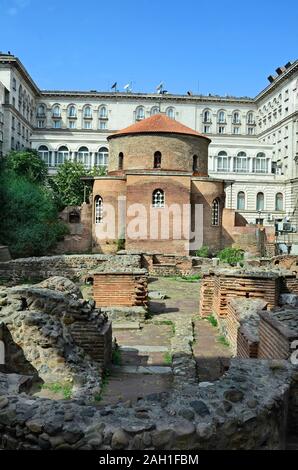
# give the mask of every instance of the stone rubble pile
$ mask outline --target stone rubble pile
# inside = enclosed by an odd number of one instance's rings
[[[0,376],[0,447],[6,449],[83,449],[87,450],[157,449],[189,450],[194,449],[283,449],[286,426],[286,415],[288,404],[288,397],[292,379],[292,371],[287,361],[233,360],[228,372],[217,381],[207,386],[187,383],[184,387],[159,394],[152,394],[134,404],[128,402],[100,408],[90,405],[84,405],[80,400],[56,401],[28,396],[24,394],[9,394]]]
[[[69,384],[72,388],[72,396],[89,398],[100,392],[101,376],[102,369],[75,342],[71,332],[71,327],[75,322],[84,320],[92,323],[100,330],[107,321],[106,316],[96,309],[93,301],[88,301],[81,298],[76,286],[69,280],[58,277],[49,279],[43,283],[32,286],[18,286],[11,288],[0,288],[0,313],[1,335],[6,347],[6,367],[8,371],[29,375],[47,384],[58,382],[64,384]]]

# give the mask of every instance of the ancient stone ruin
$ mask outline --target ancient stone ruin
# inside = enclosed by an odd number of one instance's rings
[[[57,382],[70,385],[72,397],[89,398],[100,391],[101,375],[101,369],[108,365],[111,359],[111,325],[106,316],[96,309],[93,301],[82,300],[80,290],[70,280],[60,277],[53,277],[39,284],[6,288],[0,288],[0,338],[5,348],[5,370],[8,374],[17,373],[26,376],[32,376],[32,381],[41,384],[49,384]],[[85,345],[86,334],[89,338]]]
[[[297,280],[292,261],[291,267],[271,266],[249,266],[227,270],[222,268],[210,270],[210,261],[179,258],[124,254],[120,255],[78,255],[28,259],[23,262],[16,260],[0,263],[0,273],[11,286],[0,288],[0,449],[80,449],[84,450],[161,449],[185,450],[193,449],[285,449],[286,434],[298,432],[298,368],[289,359],[293,352],[292,343],[298,339],[297,320]],[[228,340],[234,355],[229,368],[219,379],[212,382],[201,382],[193,355],[193,318],[180,315],[175,322],[176,333],[171,341],[173,384],[167,392],[149,394],[135,401],[120,401],[113,405],[99,405],[97,399],[102,390],[104,369],[110,364],[112,350],[111,320],[122,318],[144,319],[144,314],[147,310],[148,270],[152,273],[202,272],[200,314],[203,318],[214,315],[217,319],[222,333]],[[70,394],[66,399],[53,399],[43,396],[39,389],[57,381],[69,388]],[[92,283],[94,300],[83,300],[79,286],[67,278]],[[42,282],[14,285],[33,274]]]

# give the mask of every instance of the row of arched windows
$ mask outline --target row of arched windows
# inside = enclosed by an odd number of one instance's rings
[[[245,210],[246,206],[246,199],[245,194],[243,191],[239,191],[237,195],[237,210]],[[263,191],[256,194],[256,211],[260,211],[264,210],[264,202],[265,200]],[[276,193],[275,198],[275,210],[278,211],[282,211],[284,206],[283,199],[283,194],[279,192],[280,193]]]
[[[73,119],[77,117],[78,111],[76,105],[70,104],[67,109],[67,117]],[[97,112],[100,119],[108,119],[108,108],[104,105],[100,105]],[[37,106],[37,118],[44,118],[46,115],[47,108],[45,104],[42,103]],[[61,118],[61,106],[58,104],[54,104],[51,109],[52,117],[55,118]],[[91,105],[85,105],[82,110],[82,114],[84,118],[92,118],[93,114]]]
[[[71,103],[67,108],[67,118],[77,118],[78,113],[77,106]],[[51,109],[52,117],[57,119],[61,118],[62,113],[61,104],[54,104]],[[106,105],[100,105],[97,111],[99,119],[108,119],[108,109]],[[145,106],[138,106],[135,111],[135,116],[136,120],[140,120],[145,119]],[[37,108],[37,118],[42,118],[46,117],[47,108],[45,104],[40,103]],[[88,119],[93,117],[93,111],[91,105],[85,105],[82,110],[83,117]],[[175,120],[175,107],[168,107],[165,112],[168,117]],[[160,106],[153,106],[150,111],[150,116],[160,113]]]
[[[227,121],[227,112],[224,110],[219,110],[217,113],[217,122],[220,124],[225,124]],[[211,123],[212,121],[212,111],[209,109],[205,109],[203,112],[203,122],[206,123]],[[236,124],[241,124],[241,115],[240,111],[236,110],[232,112],[232,123],[238,125]],[[253,111],[249,111],[246,115],[246,123],[249,124],[253,124],[255,123],[255,119]]]
[[[145,119],[145,107],[143,106],[138,106],[135,111],[135,116],[136,120],[140,120]],[[175,119],[175,108],[173,107],[168,107],[165,111],[166,114],[169,118],[174,119]],[[152,116],[161,112],[159,106],[153,106],[150,111],[150,115]]]
[[[220,151],[217,155],[217,165],[216,170],[223,172],[232,171],[237,172],[249,172],[249,158],[246,153],[247,152],[242,151],[237,153],[236,157],[228,156],[227,151]],[[258,173],[268,173],[268,160],[264,152],[258,152],[253,158],[252,171]],[[229,158],[233,158],[233,168],[231,171]]]
[[[153,164],[153,168],[156,169],[160,169],[162,166],[162,155],[160,151],[156,151],[154,154]],[[199,169],[199,157],[196,155],[193,156],[193,161],[192,168],[193,172],[197,172]],[[123,169],[124,161],[124,156],[123,152],[120,152],[118,158],[118,169],[121,170]]]
[[[62,164],[67,160],[71,159],[78,162],[82,163],[86,167],[91,167],[91,153],[87,147],[85,146],[80,147],[77,152],[70,152],[67,146],[64,145],[59,147],[57,151],[52,151],[45,145],[41,145],[38,149],[39,156],[43,159],[48,166],[58,166]],[[94,165],[106,167],[108,164],[108,149],[105,147],[100,147],[98,151],[94,155]]]
[[[152,208],[165,208],[165,193],[163,189],[157,188],[152,193]],[[94,200],[94,214],[95,224],[103,223],[103,198],[99,195],[97,195]],[[218,198],[213,200],[211,207],[211,226],[218,226],[220,223],[220,202]]]

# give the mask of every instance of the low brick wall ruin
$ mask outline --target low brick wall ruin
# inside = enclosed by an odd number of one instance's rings
[[[165,276],[186,275],[191,273],[193,269],[192,257],[188,256],[184,256],[161,254],[150,254],[144,253],[142,256],[142,262],[144,267],[148,270],[151,275],[161,276]]]
[[[241,298],[264,299],[267,304],[269,310],[278,305],[279,291],[279,275],[276,273],[264,272],[260,271],[256,272],[249,272],[233,270],[223,270],[215,272],[210,272],[207,274],[203,274],[200,290],[200,303],[199,312],[202,317],[209,315],[213,313],[219,317],[226,317],[228,313],[228,304],[231,299],[237,297]]]
[[[229,301],[227,311],[227,316],[223,319],[219,319],[221,330],[229,342],[234,356],[245,358],[258,358],[259,335],[258,332],[259,318],[258,311],[262,310],[267,308],[267,303],[260,299],[244,299],[234,298]]]
[[[210,273],[203,275],[200,285],[199,313],[201,317],[206,317],[213,314],[213,309],[214,286],[214,273]]]
[[[260,335],[259,354],[259,358],[273,359],[278,358],[285,359],[289,359],[293,351],[291,347],[293,341],[298,340],[298,310],[290,308],[282,308],[272,312],[260,312],[259,337]]]
[[[129,272],[122,271],[106,272],[103,273],[97,272],[93,274],[93,296],[97,307],[147,307],[148,287],[148,274],[146,270],[142,269],[143,270],[133,270]]]

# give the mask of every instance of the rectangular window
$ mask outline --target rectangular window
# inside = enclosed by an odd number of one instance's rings
[[[238,127],[233,127],[233,134],[239,134],[240,132],[240,128]]]
[[[91,129],[91,122],[86,120],[84,122],[84,129]]]
[[[72,120],[69,120],[69,128],[71,129],[75,129],[76,127],[76,121]]]
[[[57,128],[55,129],[61,128],[61,122],[60,120],[57,120],[53,121],[53,128]]]
[[[225,127],[223,126],[219,126],[219,134],[224,134],[225,132]]]
[[[40,128],[44,128],[45,127],[44,123],[45,125],[45,121],[43,120],[38,120],[37,123],[37,127]]]
[[[254,133],[254,128],[252,127],[248,127],[248,135],[253,135]]]
[[[210,134],[210,126],[206,125],[204,127],[204,133],[208,134],[209,132]]]
[[[103,130],[106,129],[107,129],[107,125],[106,121],[100,121],[99,124],[99,129]]]
[[[225,172],[229,171],[228,158],[227,156],[219,156],[217,159],[217,171],[221,171]]]

